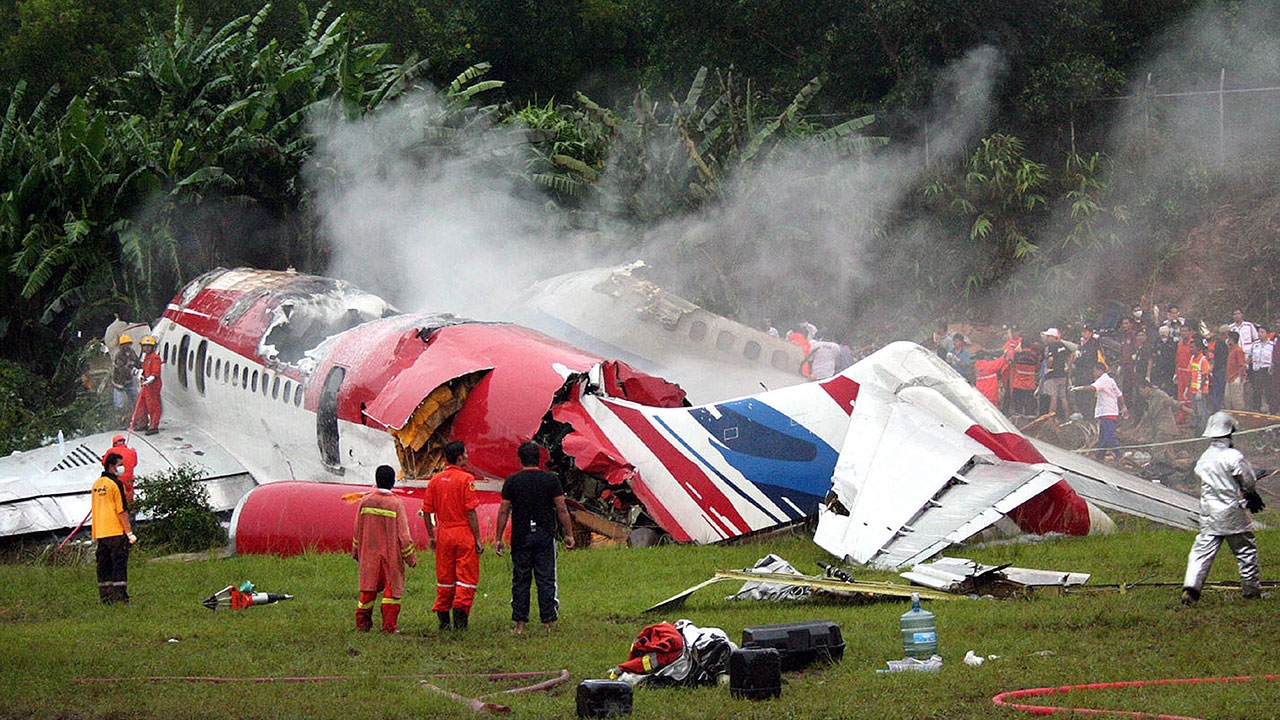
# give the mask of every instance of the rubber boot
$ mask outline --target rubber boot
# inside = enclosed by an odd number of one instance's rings
[[[355,622],[357,631],[364,632],[369,632],[372,628],[372,608],[357,608],[355,615]]]
[[[451,620],[449,611],[437,611],[436,614],[438,618],[440,631],[449,631],[451,628]]]
[[[452,612],[454,629],[459,630],[465,630],[468,625],[468,619],[469,613],[468,609],[460,608],[453,608]]]
[[[385,598],[381,605],[382,622],[381,633],[393,634],[397,632],[398,617],[400,612],[401,606],[399,602],[389,603]]]

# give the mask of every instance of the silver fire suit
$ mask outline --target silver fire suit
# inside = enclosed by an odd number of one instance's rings
[[[1190,551],[1184,582],[1184,588],[1193,588],[1198,594],[1208,575],[1217,552],[1225,540],[1237,560],[1244,597],[1257,597],[1260,593],[1260,573],[1252,519],[1246,507],[1244,491],[1256,491],[1256,478],[1253,468],[1240,451],[1232,447],[1229,438],[1216,438],[1199,458],[1194,469],[1201,486],[1201,528]]]

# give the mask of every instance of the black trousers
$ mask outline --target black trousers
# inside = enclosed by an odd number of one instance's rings
[[[96,564],[100,601],[105,604],[128,602],[127,583],[127,566],[130,549],[130,544],[126,536],[114,536],[98,539],[96,551]]]
[[[556,574],[556,549],[554,537],[550,532],[541,531],[527,534],[520,542],[513,541],[511,553],[513,567],[512,590],[512,620],[516,622],[527,622],[530,614],[530,591],[531,579],[536,581],[540,619],[544,624],[558,620],[558,604]]]

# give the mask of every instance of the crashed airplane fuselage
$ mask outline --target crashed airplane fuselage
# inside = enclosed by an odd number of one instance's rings
[[[496,492],[501,478],[519,468],[515,450],[522,441],[537,440],[549,450],[548,464],[565,478],[566,491],[592,529],[622,537],[635,526],[661,529],[679,541],[716,542],[818,515],[817,543],[842,558],[888,566],[917,561],[1008,516],[1027,532],[1084,534],[1106,523],[1011,424],[937,358],[911,343],[895,343],[830,379],[708,405],[689,407],[680,388],[617,361],[607,361],[521,326],[400,313],[380,299],[337,281],[287,272],[218,269],[192,282],[170,303],[156,329],[163,360],[164,431],[152,442],[162,454],[204,443],[225,459],[211,472],[267,484],[281,480],[318,481],[314,502],[333,503],[332,482],[368,485],[378,464],[400,466],[409,494],[443,465],[442,446],[451,439],[463,440],[483,491]],[[276,524],[273,531],[316,537],[315,529]],[[351,523],[315,512],[337,527],[331,536],[346,537]]]

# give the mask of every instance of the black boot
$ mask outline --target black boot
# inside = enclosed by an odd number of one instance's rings
[[[468,610],[461,608],[453,608],[452,613],[454,629],[459,630],[465,630],[468,625]]]
[[[438,618],[440,631],[447,631],[451,629],[450,611],[437,611],[436,613]]]

